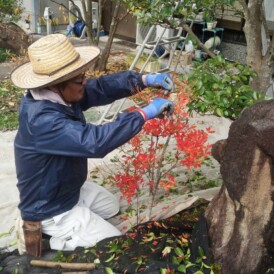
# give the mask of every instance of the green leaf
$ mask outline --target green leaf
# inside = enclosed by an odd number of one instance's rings
[[[205,88],[204,87],[200,87],[202,88],[198,90],[198,94],[199,96],[203,96],[205,92]]]
[[[199,256],[202,257],[204,256],[204,251],[199,245],[198,250]]]
[[[163,256],[164,256],[170,253],[172,249],[172,247],[168,246],[166,246],[162,251]]]
[[[97,258],[94,260],[94,264],[100,264],[100,262],[99,258]]]
[[[115,254],[114,253],[111,257],[106,260],[105,261],[105,262],[109,262],[113,260],[115,258]]]
[[[216,114],[221,117],[225,116],[223,115],[223,111],[219,108],[216,108],[218,109],[215,109]]]
[[[113,243],[111,243],[110,246],[110,250],[107,252],[110,253],[115,252],[118,248],[117,244]]]
[[[203,85],[202,81],[197,81],[195,84],[195,86],[198,90],[201,89],[201,88]]]
[[[87,249],[83,252],[86,254],[87,253],[91,253],[95,255],[96,255],[96,250],[94,249]]]
[[[228,100],[226,97],[223,97],[222,100],[223,104],[226,105],[227,105],[229,101]]]
[[[229,113],[226,109],[224,112],[224,116],[227,117],[229,116]]]
[[[166,269],[162,268],[160,270],[160,274],[166,274]]]
[[[240,77],[238,75],[234,75],[233,77],[232,75],[232,79],[238,81],[240,81]]]
[[[179,256],[184,256],[184,253],[182,249],[178,247],[176,247],[175,250],[174,249],[176,255]]]
[[[254,100],[258,100],[258,94],[255,90],[253,93],[253,98]]]
[[[240,78],[244,83],[247,82],[248,78],[245,76],[241,76]]]
[[[107,267],[105,267],[105,272],[108,274],[115,274],[111,268]]]
[[[226,89],[226,93],[228,96],[232,95],[232,87],[230,86],[229,85]]]
[[[190,262],[189,261],[186,265],[186,268],[188,268],[196,265]]]
[[[182,261],[184,258],[185,257],[180,257],[172,256],[172,263],[179,265]]]
[[[182,273],[186,273],[186,266],[184,265],[180,265],[177,269],[178,271]]]
[[[206,112],[207,107],[205,107],[207,106],[203,104],[203,106],[202,104],[200,108],[203,113]]]
[[[202,263],[202,266],[205,268],[210,269],[212,268],[208,265],[204,263]]]
[[[206,89],[205,93],[210,99],[213,98],[215,93],[211,91],[207,90]]]
[[[218,89],[219,88],[219,84],[218,83],[214,83],[212,86],[213,89]]]

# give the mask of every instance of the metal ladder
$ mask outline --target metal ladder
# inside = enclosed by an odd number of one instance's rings
[[[166,73],[170,72],[175,71],[178,65],[180,56],[184,48],[186,40],[188,34],[184,37],[182,35],[183,29],[182,27],[178,28],[176,36],[168,38],[163,37],[167,27],[163,27],[161,34],[154,41],[150,41],[150,37],[151,37],[157,26],[153,25],[149,30],[134,59],[129,69],[133,71],[138,61],[143,54],[145,49],[149,49],[150,53],[147,58],[140,70],[140,73],[144,72],[145,69],[149,61],[155,54],[156,48],[160,46],[164,47],[169,53],[169,58],[166,67],[163,68],[157,71],[157,73]],[[98,125],[115,120],[117,116],[121,111],[127,99],[128,98],[124,98],[116,101],[108,105],[100,118],[97,123]],[[172,70],[171,67],[172,63],[175,53],[180,42],[182,42],[177,59]],[[166,52],[158,58],[160,59],[166,56]],[[192,29],[193,21],[191,21],[190,26]],[[111,111],[113,108],[115,109],[111,114]]]

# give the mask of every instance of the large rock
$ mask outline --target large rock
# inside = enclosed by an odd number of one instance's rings
[[[220,162],[220,168],[223,181],[223,185],[219,193],[214,199],[207,210],[206,214],[209,230],[210,241],[215,262],[220,263],[223,274],[250,274],[255,273],[262,274],[269,268],[274,266],[274,261],[273,257],[274,253],[274,173],[273,165],[274,161],[274,100],[258,102],[253,106],[244,110],[240,117],[231,124],[228,138],[217,142],[213,147],[212,152],[214,158]]]
[[[17,54],[25,54],[28,47],[31,43],[31,38],[17,25],[13,23],[1,23],[0,21],[0,48],[10,49]]]

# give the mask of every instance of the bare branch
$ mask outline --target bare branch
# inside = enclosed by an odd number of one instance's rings
[[[30,264],[33,266],[43,267],[54,268],[72,269],[75,270],[91,270],[95,269],[95,264],[91,263],[70,263],[56,262],[40,260],[31,260]]]
[[[246,0],[238,0],[238,1],[241,5],[243,8],[244,12],[248,10],[248,6],[247,5]]]
[[[81,12],[79,8],[74,2],[73,0],[69,0],[69,2],[71,2],[73,6],[73,8],[78,12],[78,16],[73,10],[74,9],[71,9],[63,4],[64,3],[60,3],[54,0],[49,0],[52,2],[62,7],[74,16],[79,19],[83,21],[84,23],[85,21],[83,19]]]
[[[181,27],[190,35],[194,37],[197,42],[199,46],[200,47],[212,58],[216,57],[215,56],[215,54],[205,47],[205,46],[195,34],[187,23],[186,23],[183,19],[179,25]],[[167,26],[172,26],[172,23],[167,19],[166,18],[163,22],[163,23],[169,25]]]
[[[187,31],[187,33],[193,36],[196,40],[198,44],[198,46],[202,48],[211,58],[214,58],[215,56],[216,55],[207,48],[205,46],[200,40],[194,33],[187,23],[183,21],[182,24],[183,28]]]

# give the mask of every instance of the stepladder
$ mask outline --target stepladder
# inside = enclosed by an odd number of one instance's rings
[[[167,73],[176,72],[180,58],[180,56],[185,46],[186,40],[188,33],[184,36],[182,27],[175,29],[171,29],[166,26],[153,25],[149,29],[142,43],[137,46],[137,52],[134,59],[130,65],[129,70],[135,70],[138,61],[142,58],[143,62],[139,70],[140,73],[145,73],[148,71],[146,69],[150,61],[154,58],[156,58],[159,64],[158,69],[151,73]],[[121,113],[125,108],[125,104],[129,99],[125,98],[116,101],[108,105],[97,122],[98,125],[108,122],[114,121],[120,112]],[[191,21],[190,26],[192,29],[193,21]],[[152,39],[154,37],[156,32],[156,38]]]

